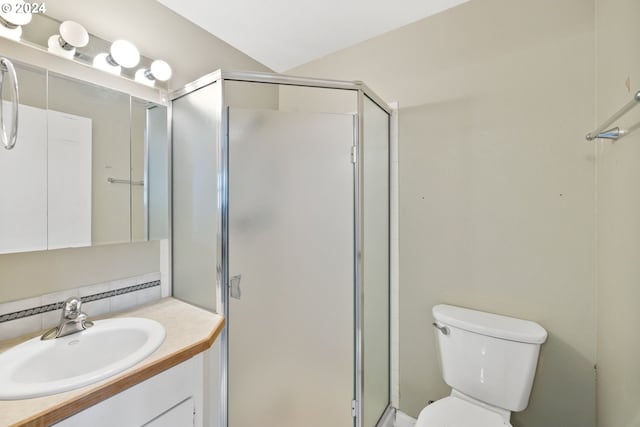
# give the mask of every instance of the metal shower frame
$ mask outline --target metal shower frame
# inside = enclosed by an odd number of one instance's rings
[[[355,266],[355,340],[354,427],[362,427],[363,411],[362,399],[364,390],[364,383],[363,288],[362,278],[363,272],[363,196],[364,121],[363,116],[365,97],[373,102],[391,117],[392,110],[380,97],[361,81],[342,81],[291,76],[272,73],[231,71],[217,70],[198,79],[171,93],[169,97],[172,101],[215,83],[220,83],[216,104],[216,122],[220,125],[215,138],[218,156],[218,199],[216,249],[216,311],[224,315],[225,319],[229,319],[228,219],[228,163],[229,157],[228,110],[225,104],[225,81],[233,81],[355,91],[357,95],[357,108],[355,136],[356,157],[354,190],[355,198],[355,236],[354,254]],[[220,427],[228,427],[228,322],[226,322],[221,335],[222,347],[220,361]],[[172,117],[172,102],[169,107],[168,128],[170,139],[169,150],[170,156],[169,175],[173,177],[171,154],[173,150]],[[389,366],[389,402],[380,419],[385,419],[393,409],[391,405],[391,366]],[[170,203],[169,216],[170,240],[172,240],[172,184],[170,179]],[[169,246],[169,256],[172,260],[172,242]],[[389,246],[391,247],[390,231],[391,225],[389,220]],[[389,219],[390,215],[391,198],[389,194]],[[391,152],[389,151],[389,166],[391,166]],[[391,325],[389,325],[389,336],[391,333]],[[388,139],[390,145],[391,134]]]

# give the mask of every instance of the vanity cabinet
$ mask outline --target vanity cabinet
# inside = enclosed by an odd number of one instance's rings
[[[199,427],[203,426],[203,354],[194,357],[152,377],[58,423],[55,427],[116,427],[187,427],[192,426]]]

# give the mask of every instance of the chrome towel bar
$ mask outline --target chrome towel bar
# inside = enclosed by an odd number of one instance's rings
[[[112,178],[114,177],[108,177],[107,180],[108,183],[117,184],[123,184],[140,186],[144,186],[144,181],[134,181],[122,179]]]
[[[602,139],[617,140],[627,135],[640,128],[640,122],[637,123],[625,130],[621,129],[618,127],[609,128],[612,124],[640,103],[640,90],[634,94],[633,99],[626,104],[596,129],[586,135],[586,141],[592,141],[596,139]]]

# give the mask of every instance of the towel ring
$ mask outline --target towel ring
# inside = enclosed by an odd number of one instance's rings
[[[8,59],[0,56],[0,71],[2,76],[0,84],[0,139],[5,149],[9,150],[13,149],[17,141],[18,125],[18,101],[19,97],[18,88],[18,84],[16,72],[12,62]],[[4,106],[2,99],[6,74],[8,74],[12,83],[11,87],[13,94],[12,100],[13,112],[11,125],[9,134],[7,134],[7,128],[5,123]]]

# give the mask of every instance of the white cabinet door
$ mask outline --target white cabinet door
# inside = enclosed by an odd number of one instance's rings
[[[139,427],[149,425],[155,427],[161,426],[182,427],[202,427],[202,392],[203,358],[200,354],[176,366],[70,417],[56,424],[55,427]],[[174,419],[187,420],[187,424],[179,423],[169,424],[165,423]],[[165,424],[152,424],[157,421]],[[194,408],[196,413],[194,425]]]

